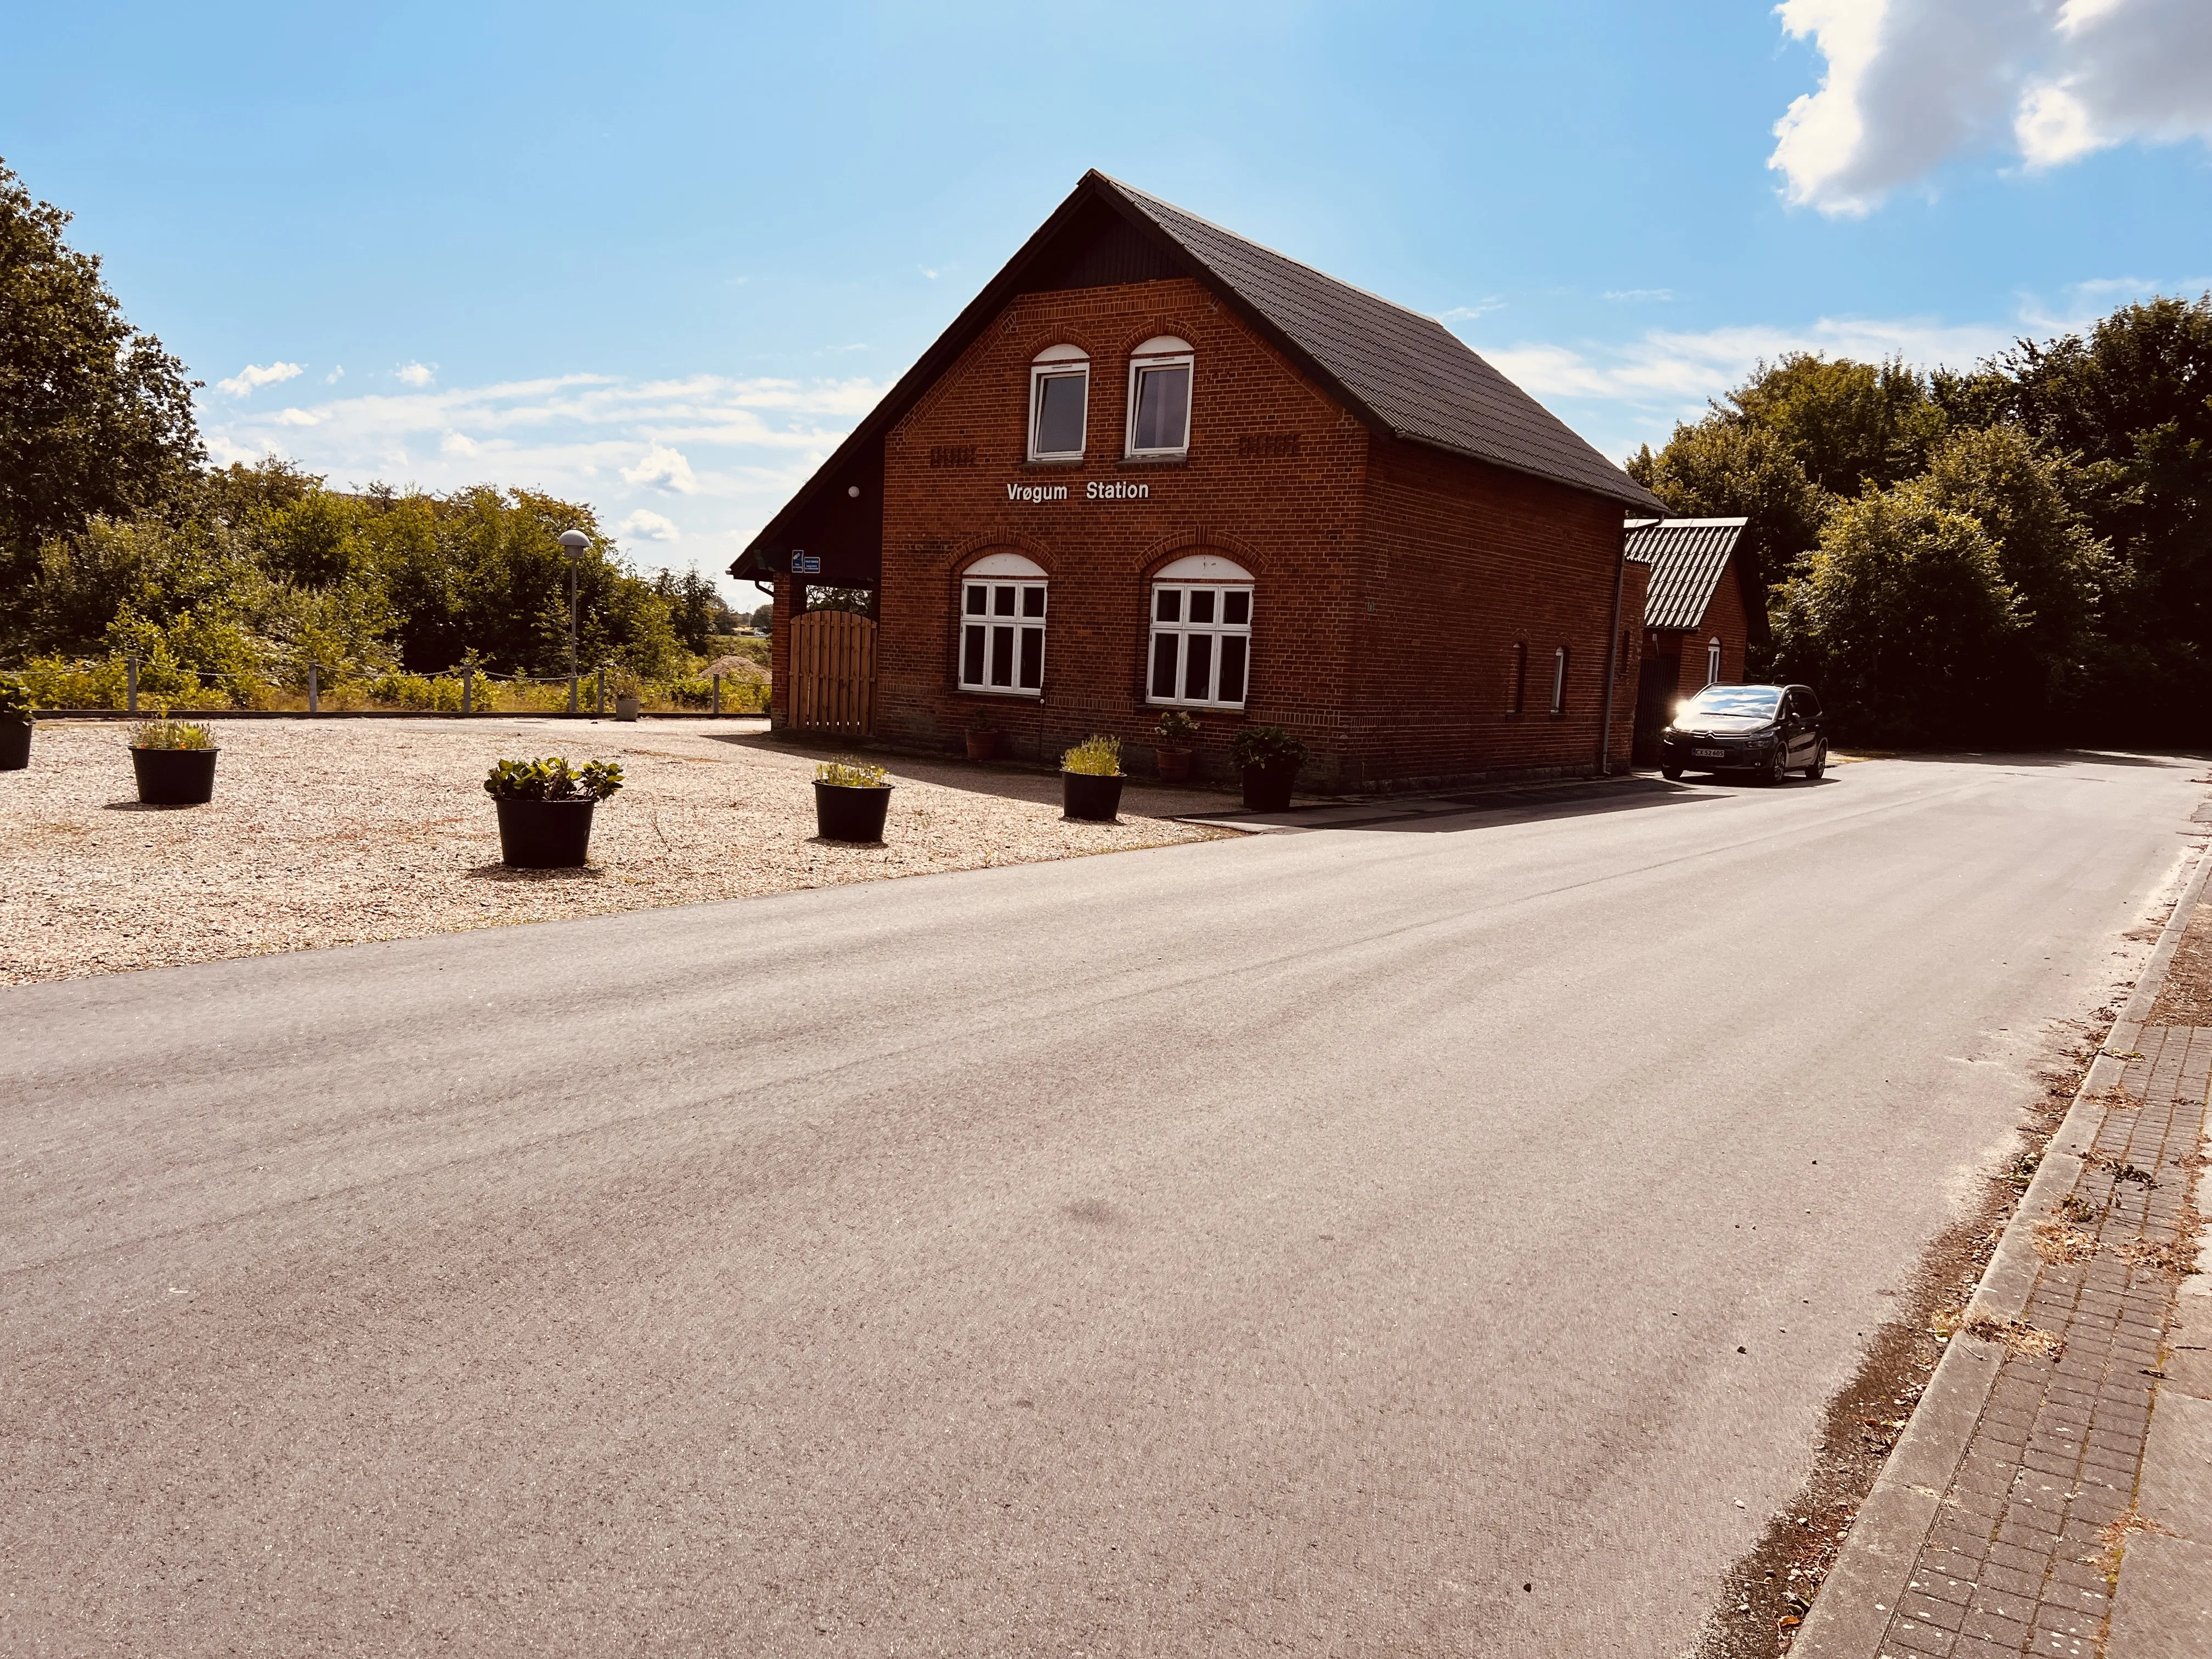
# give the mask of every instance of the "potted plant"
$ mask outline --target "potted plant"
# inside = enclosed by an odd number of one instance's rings
[[[1125,777],[1121,769],[1119,738],[1096,733],[1062,754],[1063,807],[1065,817],[1079,821],[1115,822]]]
[[[985,763],[996,759],[1001,738],[1000,731],[994,717],[987,712],[978,712],[970,720],[965,732],[966,753],[970,762]]]
[[[1194,717],[1182,709],[1170,709],[1162,714],[1156,727],[1158,742],[1156,750],[1160,777],[1164,782],[1184,782],[1189,777],[1194,755],[1194,741],[1200,728]]]
[[[619,720],[635,722],[640,716],[641,681],[635,672],[628,670],[617,670],[611,677],[615,689],[616,718]]]
[[[1307,745],[1276,725],[1246,726],[1237,732],[1232,742],[1232,756],[1242,774],[1245,807],[1253,811],[1281,811],[1290,805],[1296,773],[1308,753]]]
[[[564,757],[554,757],[526,761],[500,760],[488,774],[483,787],[495,802],[503,862],[513,867],[539,869],[577,867],[586,863],[594,806],[624,787],[620,765],[595,760],[575,770]]]
[[[854,842],[881,842],[891,789],[884,768],[869,764],[847,765],[836,763],[819,763],[814,782],[818,836],[822,840]]]
[[[185,805],[205,804],[211,799],[218,750],[207,727],[192,723],[167,720],[165,709],[156,720],[139,723],[133,731],[130,744],[140,802],[150,805]]]
[[[0,770],[24,769],[27,768],[35,707],[27,688],[19,675],[0,675]]]

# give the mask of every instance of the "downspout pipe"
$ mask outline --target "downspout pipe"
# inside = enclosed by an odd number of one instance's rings
[[[1620,667],[1620,623],[1625,580],[1626,546],[1628,532],[1624,515],[1620,548],[1615,559],[1615,576],[1607,639],[1607,665],[1602,705],[1597,774],[1601,777],[1611,775],[1610,763],[1611,729]]]

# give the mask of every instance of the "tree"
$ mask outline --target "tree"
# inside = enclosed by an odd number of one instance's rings
[[[72,250],[62,238],[71,216],[47,203],[35,202],[16,175],[0,161],[0,581],[12,590],[28,580],[39,545],[46,538],[80,531],[96,516],[123,518],[167,503],[189,484],[203,458],[184,368],[154,337],[132,329],[101,277],[99,257]]]
[[[2018,627],[2007,642],[1998,671],[2003,726],[2015,738],[2046,739],[2073,724],[2085,702],[2099,651],[2098,612],[2111,576],[2108,552],[2070,504],[2074,471],[2066,460],[2046,452],[2019,425],[2005,424],[1953,433],[1934,453],[1925,478],[1925,494],[1932,506],[1971,516],[1988,535],[1996,552],[2002,575],[2016,597]]]
[[[1816,540],[1830,504],[1786,444],[1775,434],[1717,412],[1693,426],[1679,424],[1664,448],[1655,456],[1647,446],[1627,465],[1632,477],[1657,495],[1674,514],[1687,517],[1746,517],[1747,523],[1738,549],[1749,560],[1754,591],[1782,577]]]
[[[2133,736],[2202,741],[2203,705],[2212,696],[2212,295],[2189,301],[2166,297],[2121,307],[2087,332],[2041,343],[2024,341],[1994,366],[2011,380],[2016,417],[2051,448],[2075,457],[2074,494],[2092,529],[2110,543],[2116,568],[2104,615],[2110,647],[2099,696],[2106,726]]]
[[[1786,675],[1819,686],[1838,737],[1849,741],[1905,744],[1978,742],[1991,728],[2001,692],[1999,664],[2020,624],[2016,597],[2003,575],[1996,547],[1976,519],[1937,505],[1923,484],[1914,483],[1846,502],[1831,517],[1817,549],[1782,590],[1776,649]]]
[[[1771,432],[1785,444],[1815,485],[1836,496],[1853,497],[1868,487],[1886,488],[1919,473],[1948,422],[1920,374],[1896,359],[1877,365],[1793,352],[1774,365],[1760,364],[1751,380],[1728,397],[1726,411],[1743,424]]]
[[[738,617],[723,599],[713,581],[693,568],[680,574],[663,569],[653,580],[653,591],[668,605],[674,631],[688,649],[703,654],[712,651],[714,636],[730,632],[738,625]]]

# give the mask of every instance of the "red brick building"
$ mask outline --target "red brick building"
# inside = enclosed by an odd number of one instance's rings
[[[1675,702],[1712,684],[1742,684],[1749,644],[1765,638],[1766,617],[1754,570],[1739,546],[1747,520],[1741,517],[1630,520],[1626,556],[1648,568],[1637,696],[1636,756],[1638,763],[1656,763],[1659,732],[1671,717]]]
[[[774,724],[860,729],[896,747],[951,749],[979,714],[997,722],[1016,755],[1047,757],[1094,731],[1121,736],[1133,770],[1146,766],[1158,715],[1179,707],[1198,720],[1200,771],[1225,777],[1230,736],[1245,722],[1282,725],[1311,746],[1303,783],[1322,789],[1590,771],[1627,757],[1646,565],[1624,560],[1623,509],[1659,511],[1655,500],[1442,326],[1092,173],[745,551],[733,574],[775,579]],[[834,663],[807,628],[794,660],[793,625],[824,587],[864,593],[871,633],[839,622]],[[872,674],[862,697],[826,696],[809,676]]]

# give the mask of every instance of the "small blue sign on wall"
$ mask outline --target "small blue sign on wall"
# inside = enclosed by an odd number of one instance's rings
[[[791,556],[790,573],[806,574],[819,574],[821,567],[819,556],[811,556],[795,550]]]

